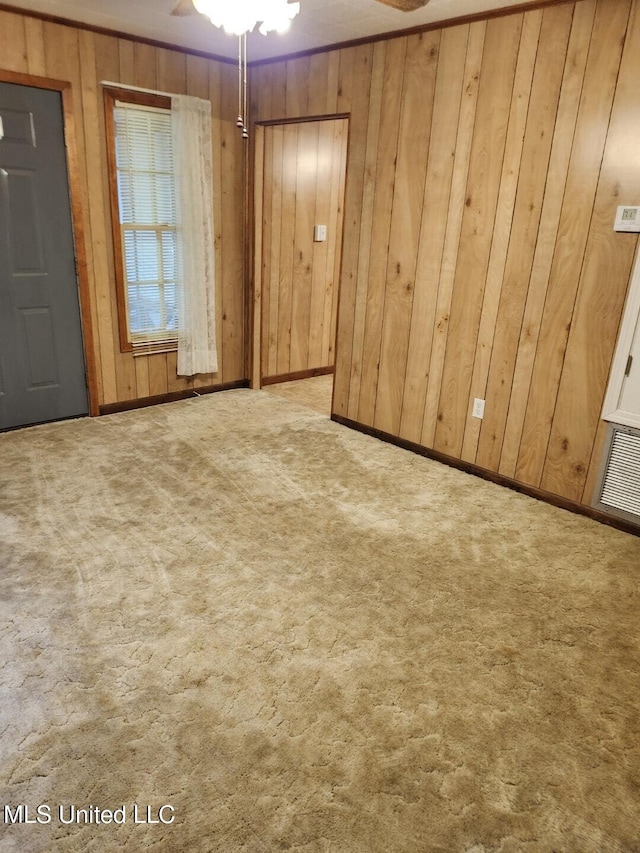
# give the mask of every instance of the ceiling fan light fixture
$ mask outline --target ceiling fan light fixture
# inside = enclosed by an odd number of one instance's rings
[[[259,31],[265,35],[271,31],[284,32],[289,28],[291,21],[299,11],[301,3],[297,2],[290,3],[286,0],[232,0],[193,0],[193,4],[198,12],[209,18],[214,26],[224,29],[229,34],[240,36],[252,31],[260,23]]]

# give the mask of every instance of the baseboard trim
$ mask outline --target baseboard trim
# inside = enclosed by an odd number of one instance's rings
[[[334,366],[328,366],[326,367],[313,368],[286,374],[282,374],[261,378],[261,386],[263,386],[304,379],[319,376],[326,375],[334,373]]]
[[[495,472],[490,471],[474,464],[447,455],[440,452],[352,420],[333,413],[330,418],[339,424],[417,454],[497,484],[568,511],[586,517],[640,538],[640,528],[636,525],[580,503],[523,483]]]
[[[224,383],[217,385],[207,386],[148,397],[99,406],[100,415],[112,414],[181,400],[217,392],[249,387],[249,380],[239,380],[232,382]]]

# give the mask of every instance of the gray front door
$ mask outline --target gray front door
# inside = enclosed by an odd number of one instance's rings
[[[61,96],[58,92],[0,82],[0,429],[88,414],[88,401],[64,140]]]

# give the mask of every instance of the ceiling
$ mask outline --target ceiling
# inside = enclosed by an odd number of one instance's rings
[[[501,8],[524,5],[522,0],[431,0],[425,8],[411,12],[402,12],[384,5],[376,0],[301,0],[301,10],[286,35],[271,34],[264,36],[256,32],[249,36],[249,57],[254,61],[339,43]],[[234,59],[237,55],[237,39],[212,26],[207,19],[199,15],[183,18],[169,14],[178,0],[9,0],[11,6],[66,19]],[[526,5],[534,5],[538,0],[530,0]]]

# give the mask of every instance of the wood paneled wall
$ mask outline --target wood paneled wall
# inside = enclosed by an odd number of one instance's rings
[[[268,126],[264,128],[264,155],[262,219],[262,298],[261,373],[263,378],[277,377],[334,366],[338,284],[340,267],[348,122],[345,118]],[[313,242],[315,224],[324,224],[327,229],[326,241]]]
[[[21,15],[0,10],[0,70],[35,75],[71,83],[74,102],[74,124],[79,157],[79,175],[82,199],[84,240],[86,244],[100,404],[109,404],[246,379],[245,354],[243,271],[243,147],[235,125],[236,69],[231,65]],[[102,86],[103,80],[210,99],[213,107],[215,208],[219,374],[190,378],[176,376],[176,352],[141,357],[119,351],[107,174]]]
[[[599,416],[638,238],[611,230],[617,204],[640,204],[640,97],[640,0],[581,0],[253,68],[253,116],[259,120],[346,111],[351,113],[334,410],[338,415],[577,502],[589,503],[600,455],[603,426]],[[484,421],[472,417],[473,398],[487,399]]]

